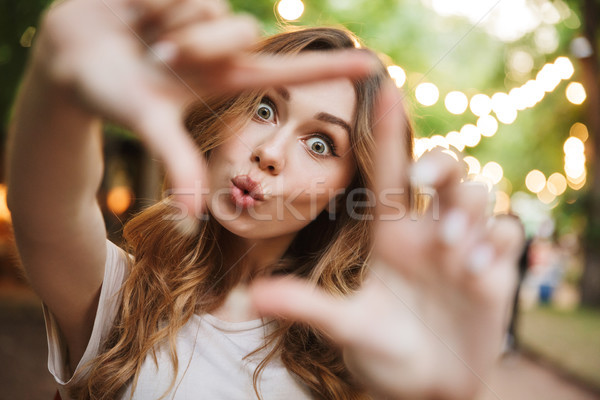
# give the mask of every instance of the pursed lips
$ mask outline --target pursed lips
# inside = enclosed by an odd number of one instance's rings
[[[236,187],[241,191],[243,195],[247,195],[251,197],[256,200],[264,200],[265,196],[261,184],[251,178],[247,175],[240,175],[235,177],[231,179],[232,184]]]
[[[256,203],[265,199],[263,189],[259,182],[255,181],[247,175],[239,175],[231,179],[231,188],[230,197],[233,204],[237,207],[244,209],[254,207]]]

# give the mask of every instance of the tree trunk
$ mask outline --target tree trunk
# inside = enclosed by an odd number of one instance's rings
[[[583,8],[584,26],[584,33],[592,48],[593,52],[591,56],[581,59],[581,63],[583,70],[583,81],[587,94],[587,121],[589,133],[589,137],[586,148],[587,153],[589,186],[586,207],[588,222],[584,239],[585,267],[581,283],[582,304],[590,306],[600,306],[600,164],[597,159],[600,152],[600,90],[597,33],[597,20],[600,9],[597,0],[585,0]]]

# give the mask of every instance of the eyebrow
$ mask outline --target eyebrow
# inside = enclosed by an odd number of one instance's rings
[[[333,115],[325,112],[320,112],[313,117],[316,119],[325,122],[334,124],[340,126],[347,131],[347,132],[350,136],[351,129],[350,125],[345,121],[344,120]]]
[[[289,101],[290,99],[290,94],[288,90],[284,87],[278,87],[274,89],[276,90],[276,91],[285,101]]]
[[[349,136],[351,132],[351,126],[344,120],[329,113],[323,112],[315,114],[314,118],[321,121],[337,125],[341,127],[347,131]],[[275,90],[284,100],[289,102],[291,98],[289,91],[284,87],[280,86],[275,88]]]

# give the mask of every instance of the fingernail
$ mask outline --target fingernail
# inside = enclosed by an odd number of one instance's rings
[[[463,182],[462,181],[461,185],[466,188],[472,188],[488,191],[488,186],[483,182],[471,180],[467,180]]]
[[[198,233],[199,229],[199,221],[195,218],[188,216],[182,218],[174,220],[175,228],[179,234],[188,237],[194,236]]]
[[[467,267],[472,273],[477,274],[481,273],[485,269],[489,266],[492,261],[494,254],[493,248],[489,245],[485,244],[483,245],[479,245],[473,249],[468,260]]]
[[[440,234],[441,239],[445,244],[450,246],[456,244],[465,233],[467,228],[468,218],[464,212],[457,209],[454,209],[449,211],[443,219]]]
[[[177,46],[173,43],[168,41],[160,41],[151,46],[151,51],[152,55],[159,61],[167,63],[170,63],[174,61],[178,54],[178,50]]]
[[[437,166],[433,162],[426,160],[422,160],[413,165],[411,172],[411,182],[417,185],[429,186],[433,186],[436,182],[440,175]]]

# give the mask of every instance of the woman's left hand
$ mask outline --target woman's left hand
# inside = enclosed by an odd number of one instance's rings
[[[343,347],[345,360],[350,370],[376,394],[402,398],[471,399],[485,382],[486,373],[497,358],[501,348],[509,302],[514,291],[515,268],[523,240],[522,228],[511,218],[489,218],[486,214],[488,190],[478,185],[461,183],[462,165],[446,154],[433,152],[422,157],[412,168],[404,150],[405,123],[398,92],[388,87],[383,91],[378,107],[379,118],[374,130],[378,151],[376,191],[379,195],[375,213],[374,252],[366,280],[358,292],[345,298],[335,297],[298,279],[286,278],[257,281],[251,288],[251,297],[259,312],[307,323],[322,331]],[[412,170],[412,177],[428,185],[431,191],[422,195],[431,198],[428,210],[418,218],[406,211],[406,200],[399,195],[408,185],[408,170]]]

